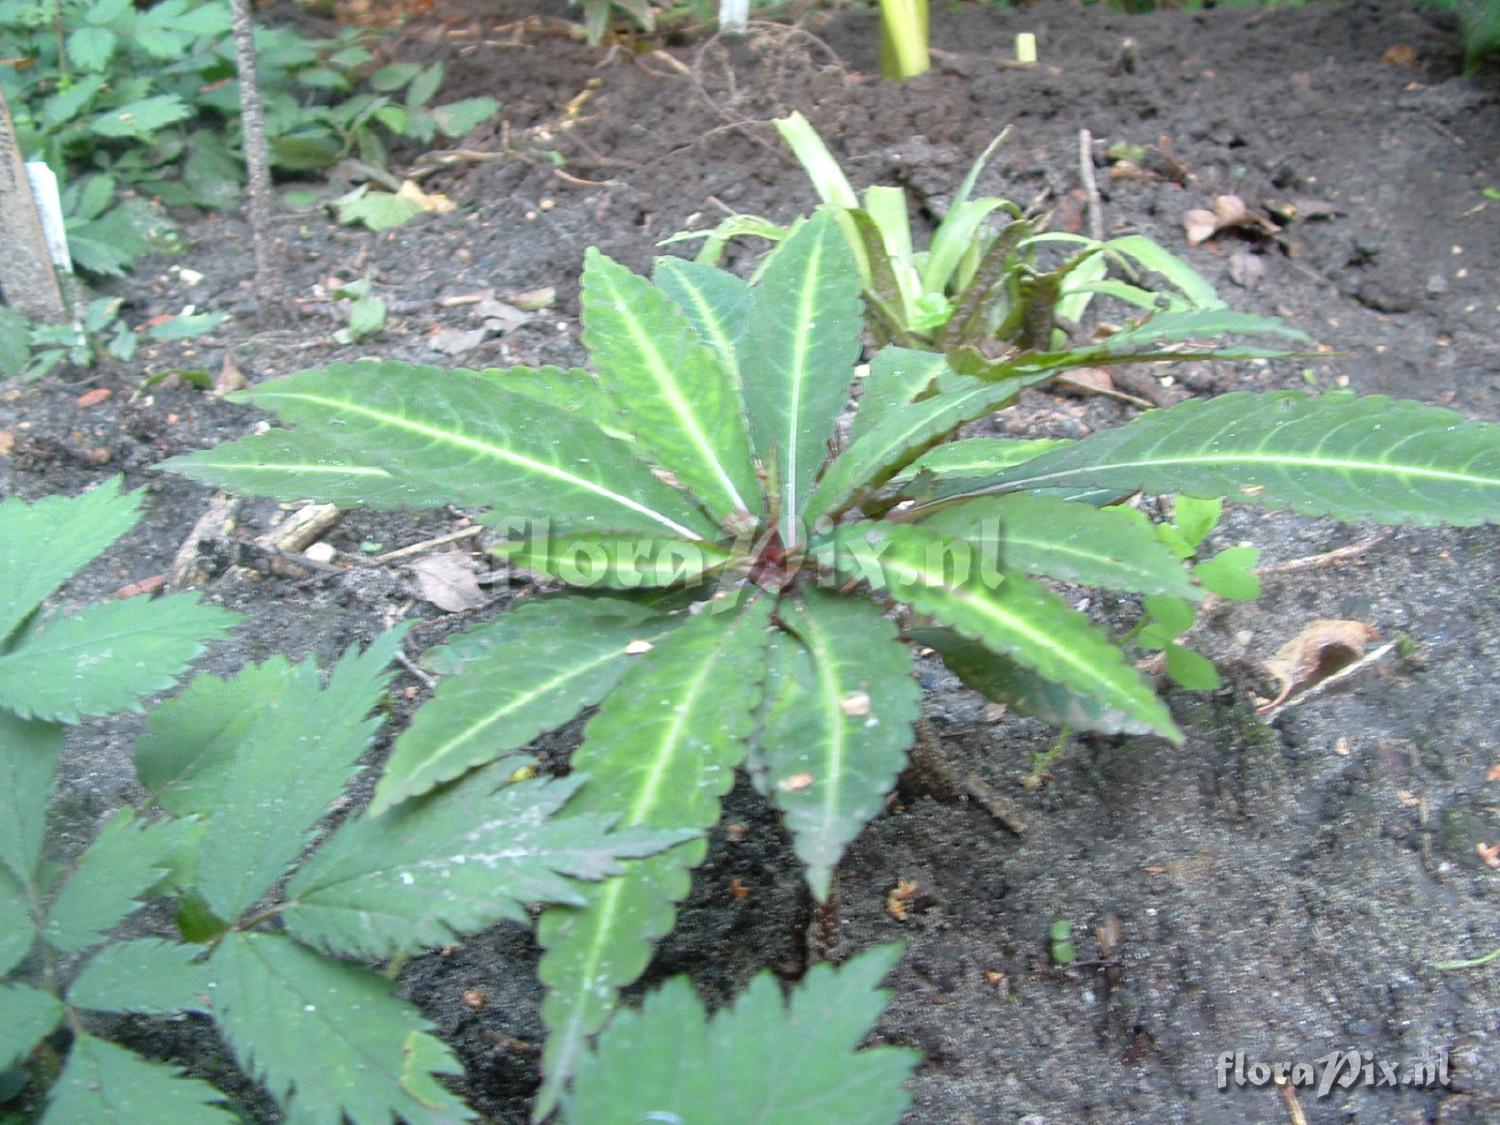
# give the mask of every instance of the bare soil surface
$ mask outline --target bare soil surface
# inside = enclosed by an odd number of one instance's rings
[[[1155,375],[1164,396],[1313,385],[1413,397],[1500,422],[1500,201],[1500,99],[1494,74],[1464,78],[1452,22],[1391,1],[1128,16],[1074,5],[934,7],[935,70],[899,88],[879,81],[874,12],[808,13],[797,28],[763,26],[737,43],[684,34],[660,49],[592,51],[561,32],[565,8],[456,0],[412,20],[392,49],[404,59],[447,58],[448,98],[487,92],[503,100],[502,122],[465,140],[466,157],[421,180],[458,206],[382,235],[337,226],[322,209],[283,213],[279,228],[294,327],[256,332],[246,229],[238,217],[187,218],[185,252],[111,286],[136,321],[194,306],[238,314],[215,337],[145,349],[134,363],[0,389],[0,496],[75,492],[115,472],[151,490],[142,526],[65,592],[80,602],[166,572],[210,501],[206,490],[152,470],[165,456],[243,435],[259,416],[162,374],[187,367],[219,376],[229,356],[249,381],[366,355],[464,367],[580,361],[576,276],[590,244],[642,270],[670,233],[713,225],[728,207],[788,221],[815,201],[768,119],[799,108],[823,131],[856,184],[902,183],[937,215],[971,160],[1006,123],[1013,128],[980,190],[1051,208],[1058,230],[1084,222],[1077,132],[1092,131],[1106,231],[1141,231],[1188,257],[1242,310],[1281,315],[1339,354],[1233,367],[1189,363]],[[1479,850],[1500,838],[1500,534],[1484,530],[1393,530],[1343,561],[1267,574],[1261,601],[1222,607],[1196,639],[1228,671],[1223,691],[1170,697],[1189,739],[1076,738],[1034,790],[1017,782],[1054,736],[1035,722],[994,715],[933,661],[921,667],[945,778],[911,775],[841,865],[839,950],[899,939],[907,944],[876,1039],[921,1048],[911,1123],[1056,1122],[1475,1122],[1500,1120],[1500,967],[1444,974],[1432,966],[1500,945],[1500,876]],[[647,983],[684,970],[717,1003],[767,966],[792,981],[808,964],[811,909],[785,835],[742,785]],[[451,616],[422,601],[399,565],[322,572],[226,542],[197,559],[210,598],[251,617],[205,664],[221,674],[278,652],[327,658],[404,616],[419,618],[412,655],[515,596],[500,573],[486,608]],[[543,1034],[531,934],[510,924],[405,966],[401,985],[462,1052],[465,1094],[494,1122],[527,1121]],[[1268,689],[1256,666],[1318,617],[1365,621],[1397,648],[1344,685],[1263,720],[1254,705]],[[1216,1058],[1308,1061],[1351,1048],[1395,1064],[1448,1055],[1450,1085],[1433,1090],[1216,1088]],[[61,847],[78,848],[108,810],[136,798],[128,754],[139,719],[79,730],[64,767]],[[1377,530],[1238,508],[1217,535],[1219,546],[1249,540],[1275,565],[1368,540]],[[346,514],[329,536],[341,566],[461,527],[464,512]],[[1074,437],[1132,416],[1120,401],[1030,392],[1007,430]],[[384,335],[339,347],[333,287],[368,273],[393,310]],[[437,347],[482,325],[476,295],[508,295],[555,285],[557,302],[454,356]],[[1280,231],[1186,246],[1183,214],[1230,193]],[[199,1025],[131,1025],[136,1042],[222,1080],[223,1054]],[[1072,921],[1082,964],[1060,969],[1048,959],[1048,927]],[[1115,176],[1104,150],[1118,140],[1150,148],[1141,177]],[[284,512],[250,499],[237,511],[237,540],[263,533]],[[1004,67],[1017,31],[1037,32],[1042,64],[1028,71]],[[548,766],[564,770],[577,725],[538,744]],[[408,711],[427,690],[405,674],[397,682]]]

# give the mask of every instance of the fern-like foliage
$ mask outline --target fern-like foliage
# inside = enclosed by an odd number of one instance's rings
[[[0,503],[0,713],[52,723],[73,723],[82,718],[139,709],[142,697],[170,688],[208,641],[222,634],[240,618],[217,607],[201,605],[195,593],[174,594],[155,600],[137,598],[90,606],[73,613],[42,611],[43,602],[138,522],[141,493],[122,493],[116,477],[77,497],[49,497],[30,505],[15,497]]]
[[[826,210],[794,228],[752,284],[698,262],[660,261],[650,283],[592,252],[584,266],[582,318],[596,372],[442,371],[387,362],[309,370],[242,393],[291,426],[174,460],[168,468],[221,488],[373,506],[471,504],[504,537],[495,550],[513,564],[569,586],[449,641],[425,659],[442,677],[432,701],[397,742],[375,808],[394,825],[407,805],[598,704],[574,763],[587,774],[569,808],[688,839],[545,912],[540,926],[549,1038],[538,1118],[553,1112],[622,989],[643,972],[653,943],[669,930],[732,770],[742,764],[784,816],[817,898],[829,896],[839,855],[880,806],[905,762],[919,703],[908,641],[932,646],[970,685],[1024,712],[1081,729],[1183,736],[1127,649],[1163,650],[1171,676],[1200,688],[1213,682],[1212,667],[1177,641],[1205,592],[1254,596],[1242,549],[1196,559],[1219,511],[1192,497],[1209,494],[1356,519],[1472,523],[1500,518],[1500,429],[1412,403],[1278,394],[1189,403],[1071,444],[979,438],[943,445],[963,424],[1012,404],[1022,388],[1074,363],[1157,356],[1210,322],[1225,331],[1250,327],[1218,306],[1165,313],[1104,343],[1063,353],[1028,352],[963,373],[935,354],[889,346],[858,376],[861,277],[839,214]],[[1102,586],[1145,598],[1146,620],[1128,644],[1110,636],[1058,594],[1056,582]],[[1158,525],[1111,503],[1140,490],[1179,494],[1176,521]],[[373,919],[357,948],[368,953],[396,948]],[[189,772],[184,788],[218,784],[223,772],[210,762]],[[263,893],[268,862],[232,901]]]
[[[674,978],[647,996],[639,1012],[621,1011],[599,1038],[596,1048],[580,1060],[574,1088],[562,1107],[562,1119],[570,1125],[605,1125],[610,1122],[749,1122],[792,1125],[896,1125],[911,1099],[900,1087],[917,1060],[917,1052],[889,1045],[855,1050],[870,1031],[884,1004],[879,982],[900,956],[899,944],[869,949],[838,968],[825,964],[813,968],[787,998],[771,974],[761,974],[733,1004],[709,1017],[686,979]]]

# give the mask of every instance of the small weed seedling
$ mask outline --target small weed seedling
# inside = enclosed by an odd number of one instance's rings
[[[1123,648],[1039,578],[1195,603],[1206,580],[1180,557],[1196,550],[1207,513],[1188,500],[1168,533],[1116,502],[1139,491],[1232,499],[1347,519],[1472,524],[1500,516],[1500,429],[1414,402],[1288,392],[1194,400],[1070,444],[983,438],[941,446],[962,425],[1004,407],[1054,369],[1022,356],[980,378],[954,372],[941,354],[885,347],[856,386],[862,322],[859,273],[835,212],[824,209],[778,246],[756,285],[702,264],[662,258],[650,282],[591,250],[583,270],[582,319],[595,370],[442,370],[389,362],[333,366],[263,383],[241,394],[292,425],[174,460],[167,467],[223,489],[382,508],[467,505],[507,537],[496,549],[515,565],[575,589],[528,602],[426,654],[442,682],[394,747],[372,808],[393,815],[437,786],[516,749],[598,703],[571,766],[587,774],[570,807],[696,837],[583,891],[585,905],[550,909],[541,920],[547,1082],[536,1111],[545,1117],[623,988],[645,969],[654,942],[668,931],[740,763],[783,815],[814,896],[826,901],[841,852],[877,811],[906,763],[921,699],[905,637],[917,633],[971,685],[1020,712],[1079,730],[1183,737],[1166,706]],[[1165,647],[1180,633],[1170,615],[1150,641]],[[858,396],[846,436],[840,419]]]
[[[76,324],[34,325],[7,307],[0,304],[0,379],[18,376],[27,381],[42,377],[65,362],[82,371],[107,360],[128,361],[134,356],[142,337],[158,342],[193,338],[213,330],[229,318],[226,313],[187,313],[154,323],[142,330],[132,329],[120,316],[122,298],[97,298],[86,303]]]

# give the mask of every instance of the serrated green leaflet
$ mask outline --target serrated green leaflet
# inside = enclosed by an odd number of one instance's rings
[[[163,1014],[187,1011],[210,1011],[207,967],[196,960],[203,952],[202,946],[175,944],[151,937],[108,945],[93,956],[68,988],[67,999],[72,1006],[100,1011]]]
[[[407,628],[402,625],[376,638],[363,654],[351,648],[331,671],[326,689],[312,657],[293,667],[284,691],[263,701],[235,754],[224,780],[224,792],[235,796],[213,809],[197,853],[198,891],[217,917],[232,921],[255,904],[286,871],[304,848],[310,832],[348,782],[359,755],[364,752],[381,719],[368,717],[387,685],[389,665]]]
[[[1500,519],[1500,427],[1463,418],[1450,410],[1378,396],[1358,397],[1342,393],[1313,397],[1295,391],[1264,394],[1234,393],[1206,401],[1191,400],[1168,410],[1152,411],[1118,430],[1103,432],[962,488],[961,494],[1020,491],[1068,486],[1213,496],[1350,520],[1369,519],[1392,523],[1475,525]]]
[[[46,813],[52,794],[56,767],[64,740],[63,727],[49,723],[23,720],[0,709],[0,861],[26,886],[32,885],[42,853]]]
[[[896,474],[895,480],[908,480],[926,472],[939,479],[971,479],[999,472],[1035,458],[1045,452],[1071,444],[1065,440],[1036,439],[1032,440],[985,437],[962,439],[945,443],[932,449]]]
[[[36,1044],[62,1020],[64,1013],[63,1005],[51,994],[23,985],[0,985],[0,1009],[6,1016],[0,1022],[0,1070],[6,1069],[25,1058]]]
[[[581,297],[584,338],[596,365],[600,382],[642,448],[682,483],[721,523],[738,512],[759,511],[760,498],[738,384],[700,337],[682,308],[653,285],[591,248],[586,255]]]
[[[265,462],[253,439],[169,460],[163,466],[207,483],[260,495],[321,497],[320,476],[340,503],[358,502],[351,475],[368,474],[369,485],[383,506],[429,506],[439,494],[448,502],[496,508],[507,515],[548,515],[577,529],[634,530],[696,538],[714,535],[714,526],[683,494],[658,480],[627,443],[611,439],[589,421],[532,399],[506,392],[496,378],[465,370],[446,371],[392,362],[334,365],[259,384],[245,394],[252,402],[302,427],[304,463],[289,459]]]
[[[227,681],[208,675],[197,676],[183,692],[152,709],[145,731],[135,744],[134,757],[137,779],[161,808],[175,816],[207,815],[221,802],[225,777],[233,765],[236,752],[256,718],[261,701],[284,691],[292,675],[292,664],[279,655],[259,665],[249,665]]]
[[[761,734],[754,761],[759,785],[781,810],[794,838],[794,850],[807,866],[809,886],[819,900],[827,900],[834,867],[850,842],[876,813],[906,762],[920,708],[920,690],[912,675],[910,653],[876,604],[809,588],[799,604],[783,603],[777,614],[788,630],[774,641]]]
[[[828,438],[848,399],[861,330],[859,287],[852,256],[832,211],[825,209],[801,227],[774,252],[760,284],[754,288],[750,322],[740,359],[754,448],[764,465],[779,465],[780,533],[788,547],[802,542],[801,517],[816,474],[825,459]]]
[[[945,665],[967,685],[990,699],[1005,704],[1017,712],[1058,727],[1109,733],[1146,734],[1155,733],[1153,726],[1128,712],[1105,705],[1096,696],[1044,678],[979,643],[948,629],[924,628],[911,631],[909,638],[913,643],[930,647],[940,655]]]
[[[46,598],[138,521],[141,492],[121,494],[118,476],[77,497],[48,497],[29,505],[15,496],[0,503],[0,652],[10,634]]]
[[[154,600],[138,598],[90,606],[73,615],[51,614],[25,635],[14,649],[0,657],[0,706],[24,716],[71,723],[82,716],[96,716],[140,709],[140,697],[169,688],[190,662],[203,652],[207,641],[225,633],[242,618],[220,608],[198,604],[197,593],[181,593]]]
[[[1028,381],[1022,379],[994,382],[973,379],[947,372],[936,376],[938,392],[918,401],[887,407],[879,421],[831,462],[806,505],[810,520],[839,511],[858,492],[882,485],[912,460],[963,424],[1011,402]]]
[[[703,613],[660,643],[647,660],[635,666],[589,724],[572,764],[590,777],[570,810],[620,816],[620,825],[692,830],[697,836],[719,819],[719,800],[732,784],[734,768],[745,755],[760,697],[771,599],[763,596],[745,606]],[[618,990],[636,979],[645,968],[655,941],[669,932],[675,920],[675,903],[688,893],[691,869],[702,861],[706,846],[700,836],[667,852],[628,865],[624,874],[584,890],[584,905],[547,911],[539,926],[539,941],[546,950],[538,974],[549,990],[542,1011],[550,1033],[543,1057],[547,1080],[533,1113],[537,1120],[549,1113],[588,1039],[602,1025],[617,1002]]]
[[[701,263],[665,256],[655,261],[652,281],[684,310],[703,343],[711,347],[736,389],[742,386],[739,364],[739,346],[747,329],[751,297],[751,287],[742,279],[728,272]]]
[[[561,725],[608,694],[641,650],[681,623],[619,600],[551,597],[524,604],[497,619],[457,637],[424,656],[424,663],[444,676],[433,696],[398,738],[370,807],[374,815],[533,740],[538,734]]]
[[[1182,735],[1147,680],[1127,663],[1121,650],[1083,617],[1046,589],[1016,573],[996,573],[966,545],[918,527],[881,523],[866,523],[842,527],[814,550],[819,562],[846,577],[860,579],[1044,677],[1096,698],[1104,707],[1125,712],[1166,737],[1179,741]]]
[[[733,553],[724,546],[702,540],[665,539],[613,533],[534,533],[529,529],[518,539],[493,545],[491,551],[515,567],[577,587],[631,590],[698,582],[733,559]]]
[[[279,934],[236,932],[225,935],[210,960],[216,1020],[243,1068],[265,1083],[291,1120],[337,1122],[346,1118],[355,1125],[388,1125],[393,1116],[420,1122],[473,1121],[473,1114],[457,1099],[430,1080],[415,1086],[424,1095],[419,1099],[401,1078],[403,1059],[419,1047],[428,1064],[424,1073],[461,1073],[461,1067],[448,1048],[430,1034],[433,1028],[414,1008],[392,996],[388,982],[360,967],[327,959]]]
[[[887,994],[878,984],[900,958],[900,945],[887,945],[863,952],[840,966],[817,964],[785,998],[773,975],[762,972],[735,1002],[709,1017],[686,978],[674,978],[646,998],[639,1011],[622,1011],[600,1037],[596,1050],[582,1058],[574,1088],[563,1105],[562,1119],[570,1125],[597,1125],[604,1122],[758,1123],[762,1125],[896,1125],[909,1105],[910,1095],[901,1088],[920,1056],[913,1050],[885,1045],[858,1050],[882,1012]]]
[[[114,816],[87,849],[47,913],[43,936],[49,945],[66,952],[77,952],[100,942],[111,929],[140,905],[138,897],[160,880],[167,870],[167,856],[193,826],[190,821],[163,821],[146,825],[135,820],[133,810],[124,809]]]
[[[1046,576],[1068,582],[1147,594],[1173,594],[1186,598],[1202,597],[1178,557],[1157,536],[1151,524],[1136,512],[1099,508],[1044,496],[1018,494],[1006,496],[980,497],[932,513],[918,525],[950,539],[963,539],[982,555],[994,559],[996,568]]]
[[[109,1041],[82,1034],[73,1043],[66,1064],[49,1093],[49,1103],[42,1125],[126,1125],[137,1122],[158,1122],[164,1125],[236,1125],[240,1117],[215,1103],[226,1100],[223,1094],[205,1082],[184,1075],[178,1068],[145,1059]]]
[[[620,860],[651,855],[682,840],[684,834],[634,829],[609,832],[613,817],[556,813],[585,779],[579,774],[560,781],[541,779],[507,785],[504,773],[486,769],[380,817],[363,816],[343,826],[297,873],[287,886],[282,914],[289,934],[324,951],[368,959],[413,953],[443,945],[505,919],[526,922],[526,903],[580,903],[584,900],[574,879],[595,880],[620,872]]]

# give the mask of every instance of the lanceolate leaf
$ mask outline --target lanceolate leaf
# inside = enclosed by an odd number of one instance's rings
[[[348,783],[355,764],[381,720],[368,717],[388,683],[388,667],[406,630],[400,626],[377,637],[362,654],[352,648],[332,669],[326,689],[320,689],[320,675],[312,657],[295,666],[284,691],[265,701],[235,754],[234,763],[224,779],[224,793],[230,797],[213,811],[198,852],[198,891],[217,917],[231,922],[256,903],[283,874],[304,848],[308,834]]]
[[[207,1083],[185,1075],[175,1067],[147,1060],[107,1040],[83,1034],[75,1039],[64,1068],[49,1092],[49,1105],[42,1125],[125,1125],[130,1122],[159,1122],[172,1125],[234,1125],[242,1119],[216,1103],[227,1100],[222,1093]]]
[[[752,290],[747,282],[731,273],[703,263],[663,256],[655,261],[653,272],[653,282],[684,310],[702,342],[713,350],[723,370],[729,374],[735,388],[743,388],[739,364],[739,346],[747,329]]]
[[[820,562],[851,578],[860,578],[974,640],[1049,679],[1095,697],[1102,706],[1127,713],[1166,737],[1179,741],[1181,734],[1147,680],[1125,661],[1124,654],[1080,614],[1044,588],[1014,572],[997,574],[987,569],[988,562],[962,544],[916,526],[864,523],[840,528],[816,553]]]
[[[809,885],[819,901],[827,899],[833,870],[848,844],[878,811],[905,763],[919,712],[920,690],[912,675],[910,651],[897,639],[895,627],[872,602],[809,588],[799,606],[785,601],[777,614],[789,631],[775,640],[762,729],[754,763],[758,784],[782,811],[799,857],[807,864]]]
[[[1148,594],[1173,594],[1188,598],[1200,597],[1180,559],[1161,541],[1148,521],[1136,512],[1102,508],[1035,495],[982,496],[938,511],[921,521],[920,526],[948,538],[965,540],[998,568],[1040,575],[1074,583]]]
[[[7,637],[41,602],[139,520],[140,491],[121,495],[118,476],[77,497],[49,496],[29,505],[15,496],[0,503],[0,652]]]
[[[837,512],[860,490],[878,487],[891,478],[899,469],[966,422],[982,416],[1012,401],[1026,384],[1026,380],[988,382],[948,373],[938,379],[938,392],[920,401],[889,407],[876,425],[853,443],[831,462],[806,506],[810,519]]]
[[[595,361],[600,381],[644,451],[670,472],[722,522],[737,512],[759,512],[760,500],[738,384],[699,337],[687,314],[666,294],[592,248],[586,254],[581,301],[585,343]]]
[[[424,664],[444,676],[434,694],[399,737],[375,792],[370,813],[378,814],[468,770],[530,743],[538,734],[561,725],[608,694],[629,666],[681,622],[617,599],[552,597],[528,602],[426,654]]]
[[[475,372],[382,362],[334,365],[263,383],[244,393],[251,402],[303,427],[300,445],[271,434],[169,460],[165,466],[201,481],[243,492],[287,498],[327,497],[340,503],[395,507],[454,503],[490,507],[509,515],[547,515],[576,528],[663,531],[690,538],[715,535],[714,526],[683,494],[658,480],[627,443],[611,440],[590,423],[561,409],[504,391],[498,379]],[[362,500],[360,487],[368,487],[370,499]]]
[[[0,709],[0,860],[24,886],[32,886],[41,856],[46,813],[52,794],[56,767],[64,739],[63,727],[49,723],[23,720]]]
[[[4,1019],[0,1021],[0,1070],[8,1069],[17,1062],[23,1060],[33,1047],[61,1021],[64,1011],[62,1004],[49,993],[23,985],[0,985],[0,1011],[4,1011]]]
[[[167,857],[192,827],[192,822],[170,820],[145,825],[135,820],[133,810],[126,808],[114,816],[87,849],[48,912],[43,935],[48,944],[66,952],[77,952],[100,942],[114,926],[140,905],[139,897],[162,878],[168,868]]]
[[[346,1118],[355,1125],[388,1125],[394,1116],[413,1122],[456,1122],[473,1120],[473,1114],[432,1079],[432,1073],[460,1074],[461,1067],[448,1048],[430,1034],[432,1027],[413,1007],[391,996],[387,981],[354,965],[326,958],[281,935],[238,931],[225,936],[210,960],[216,1020],[242,1066],[265,1084],[287,1112],[288,1120],[336,1123]],[[403,1059],[416,1055],[425,1063],[403,1081]]]
[[[688,893],[691,871],[706,853],[701,834],[719,819],[719,800],[732,785],[734,769],[745,755],[760,698],[771,598],[763,597],[743,607],[705,612],[661,643],[648,661],[634,667],[590,722],[572,764],[590,777],[569,810],[620,816],[620,825],[689,830],[699,837],[661,854],[630,864],[623,875],[585,889],[582,908],[557,908],[543,915],[538,938],[546,950],[538,974],[549,989],[542,1015],[551,1032],[543,1057],[547,1081],[534,1113],[538,1119],[549,1112],[586,1044],[616,1006],[618,990],[636,979],[648,964],[654,942],[670,931],[675,919],[675,903]]]
[[[914,643],[935,649],[946,665],[968,685],[990,699],[1005,704],[1018,713],[1046,722],[1051,726],[1108,733],[1153,734],[1155,727],[1124,710],[1107,706],[1098,697],[1046,679],[982,645],[948,629],[926,628],[912,631],[908,638]]]
[[[833,212],[825,207],[774,251],[761,282],[754,290],[750,323],[741,352],[741,366],[754,446],[763,463],[780,465],[781,536],[789,547],[803,541],[800,519],[815,477],[826,455],[826,442],[848,399],[861,330],[861,303],[853,259]]]
[[[323,950],[368,959],[415,953],[479,931],[503,919],[526,922],[526,903],[583,903],[575,879],[595,880],[620,872],[619,860],[653,854],[680,841],[687,834],[633,829],[610,833],[611,816],[557,814],[584,779],[580,774],[561,781],[535,780],[506,785],[506,776],[491,769],[476,772],[457,783],[379,817],[363,816],[342,827],[297,873],[287,886],[282,914],[290,934]]]
[[[986,437],[956,440],[939,445],[896,474],[896,480],[913,479],[925,472],[939,479],[971,479],[996,473],[1032,459],[1045,452],[1071,444],[1065,440],[1036,439],[1032,440]]]
[[[93,956],[68,989],[68,1000],[73,1006],[101,1011],[164,1014],[188,1011],[210,1011],[207,967],[196,959],[204,952],[201,946],[176,944],[152,938],[110,944]]]
[[[1222,307],[1191,310],[1177,310],[1157,313],[1136,326],[1114,334],[1103,341],[1104,350],[1116,355],[1130,354],[1155,345],[1217,338],[1224,335],[1277,335],[1304,342],[1308,336],[1277,318],[1270,318],[1232,311]],[[1229,346],[1225,351],[1234,352],[1239,350]],[[1266,353],[1279,356],[1285,352]]]
[[[911,1101],[902,1084],[920,1057],[913,1050],[885,1045],[857,1050],[880,1016],[887,994],[878,985],[900,956],[898,944],[870,949],[840,966],[815,965],[786,998],[773,975],[763,972],[733,1004],[709,1017],[686,978],[676,977],[648,996],[638,1011],[621,1011],[601,1036],[596,1050],[582,1059],[574,1088],[563,1107],[563,1120],[573,1125],[609,1122],[755,1123],[793,1125],[845,1122],[863,1125],[896,1125]]]
[[[638,535],[603,532],[589,533],[525,534],[522,538],[493,545],[492,552],[518,568],[584,588],[636,589],[696,582],[731,560],[733,554],[724,546],[703,540],[650,538]]]
[[[1007,492],[1073,486],[1212,496],[1352,520],[1367,519],[1393,523],[1473,525],[1500,519],[1500,426],[1464,419],[1450,410],[1379,396],[1355,397],[1341,392],[1313,398],[1299,392],[1234,393],[1151,412],[1118,429],[1104,432],[973,483],[964,492]]]
[[[218,637],[242,619],[237,614],[198,603],[197,593],[180,593],[152,601],[141,597],[90,606],[73,615],[46,617],[11,651],[0,658],[0,706],[21,714],[70,723],[83,716],[139,710],[141,696],[171,687],[185,667],[202,652],[207,641]]]
[[[909,404],[917,397],[935,388],[938,379],[952,371],[944,355],[888,345],[877,352],[870,362],[868,372],[860,382],[861,392],[851,430],[851,440],[857,441],[872,430],[893,409]]]

